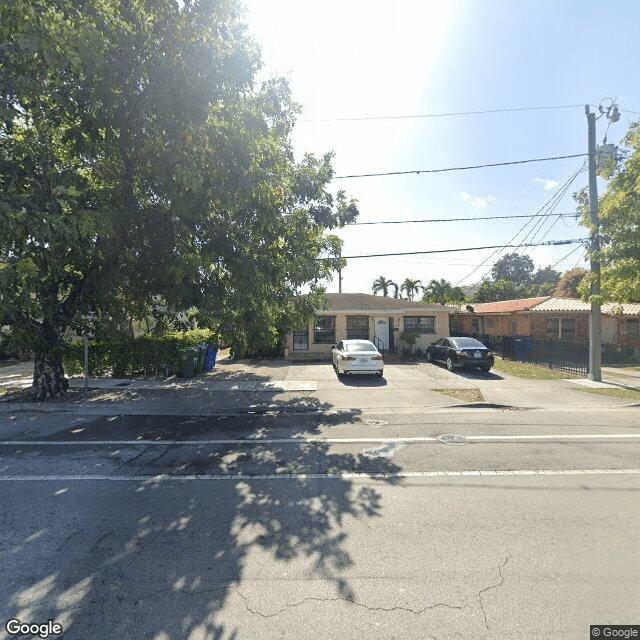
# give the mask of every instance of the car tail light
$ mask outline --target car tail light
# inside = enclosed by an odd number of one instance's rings
[[[381,355],[375,355],[377,356],[372,356],[371,359],[374,360],[379,361],[383,360],[383,356]]]

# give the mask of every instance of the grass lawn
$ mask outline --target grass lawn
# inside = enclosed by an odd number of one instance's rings
[[[561,379],[580,378],[580,375],[552,369],[534,364],[514,361],[504,360],[496,358],[493,369],[502,372],[518,377],[528,379],[538,379],[542,380],[551,379]]]
[[[584,392],[610,396],[640,401],[640,391],[635,391],[630,389],[614,388],[578,388],[577,390]]]
[[[438,388],[433,391],[455,398],[464,402],[473,403],[480,402],[484,402],[484,398],[479,389],[467,389],[445,388]]]

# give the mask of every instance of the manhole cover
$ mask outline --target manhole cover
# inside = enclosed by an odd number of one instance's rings
[[[445,444],[456,445],[464,445],[468,443],[467,439],[463,436],[454,434],[444,434],[437,437],[438,441]]]
[[[366,423],[372,426],[382,426],[387,425],[390,423],[388,421],[379,419],[368,419],[367,418]]]

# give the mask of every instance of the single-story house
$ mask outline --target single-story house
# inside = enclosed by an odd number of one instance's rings
[[[531,310],[532,331],[530,335],[534,337],[558,338],[572,340],[589,340],[589,330],[590,303],[578,299],[559,298],[551,298]],[[601,332],[603,344],[636,346],[640,346],[640,304],[630,303],[607,303],[601,306]]]
[[[602,307],[602,312],[609,314],[616,320],[616,344],[640,347],[640,303],[608,303]]]
[[[535,338],[555,338],[579,341],[587,341],[589,337],[589,326],[590,304],[579,299],[565,298],[541,297],[462,306],[452,322],[452,329],[469,334],[529,336]],[[602,344],[621,345],[640,347],[640,303],[607,303],[601,306]]]
[[[452,323],[452,330],[462,333],[502,336],[509,335],[531,335],[531,317],[529,311],[550,298],[549,296],[509,300],[488,303],[482,303],[460,306],[460,312]]]
[[[333,345],[344,339],[367,339],[372,341],[383,351],[398,351],[403,346],[399,336],[405,331],[415,332],[419,336],[413,348],[423,351],[435,340],[449,335],[449,314],[456,311],[458,307],[452,305],[430,304],[368,294],[352,293],[328,293],[329,309],[318,311],[315,322],[285,337],[285,359],[307,359],[330,358]]]

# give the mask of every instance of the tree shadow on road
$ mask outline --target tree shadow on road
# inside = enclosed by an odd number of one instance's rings
[[[57,620],[65,627],[64,640],[92,639],[217,640],[290,633],[294,619],[304,614],[303,604],[316,600],[359,603],[359,595],[351,580],[355,563],[349,530],[355,522],[383,516],[382,496],[375,483],[396,483],[399,469],[389,457],[370,458],[356,446],[346,453],[323,441],[280,442],[283,433],[265,419],[257,418],[238,435],[258,435],[254,442],[162,445],[152,443],[155,436],[168,434],[161,424],[154,429],[150,419],[142,428],[149,438],[136,448],[95,445],[90,473],[110,471],[103,482],[52,481],[22,485],[23,507],[13,509],[4,544],[5,576],[10,576],[0,593],[5,602],[4,619],[17,618],[27,621]],[[184,418],[182,426],[185,440],[204,440],[200,434],[222,433],[219,423],[207,426],[207,419]],[[322,436],[321,429],[327,425],[322,415],[295,428],[292,420],[289,436]],[[68,449],[44,449],[42,456],[71,455]],[[363,472],[381,474],[375,481],[346,476]],[[88,427],[97,440],[104,431]]]

